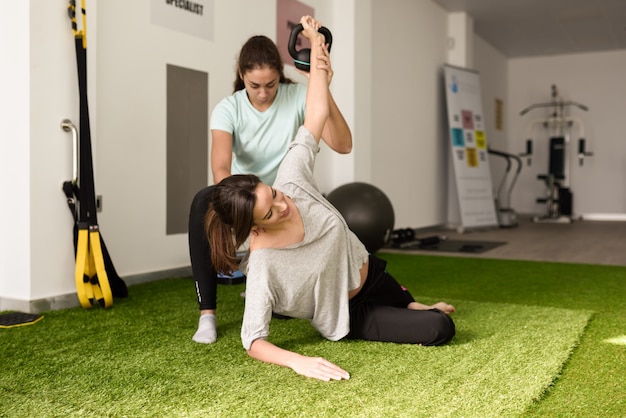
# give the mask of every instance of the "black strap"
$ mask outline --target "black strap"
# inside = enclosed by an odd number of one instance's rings
[[[87,60],[86,35],[85,31],[78,31],[76,19],[76,0],[70,0],[68,10],[75,41],[76,56],[80,101],[79,156],[78,183],[70,181],[64,183],[63,188],[69,208],[75,221],[74,230],[74,245],[76,250],[78,229],[89,229],[90,232],[99,231],[94,180],[87,88]],[[101,254],[113,296],[128,297],[127,286],[117,273],[114,266],[101,234],[98,233],[102,253]],[[82,6],[83,30],[86,20],[86,11]]]
[[[88,101],[87,93],[86,50],[83,46],[82,36],[75,39],[80,97],[80,111],[79,146],[80,159],[79,176],[79,222],[88,222],[90,229],[98,227],[96,208],[96,202],[94,182],[90,128]]]
[[[76,197],[78,193],[78,189],[76,185],[75,185],[73,181],[64,181],[62,189],[66,196],[66,200],[70,211],[75,222],[78,220],[78,215],[76,211]]]

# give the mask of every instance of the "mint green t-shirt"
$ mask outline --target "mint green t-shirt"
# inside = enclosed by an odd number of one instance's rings
[[[210,129],[224,131],[230,133],[233,138],[233,157],[231,169],[231,174],[255,174],[266,184],[273,184],[280,164],[287,152],[290,144],[295,137],[299,127],[304,123],[304,113],[307,87],[300,84],[280,84],[274,102],[266,111],[261,112],[254,108],[249,100],[245,89],[240,90],[220,101],[213,111],[210,122]]]

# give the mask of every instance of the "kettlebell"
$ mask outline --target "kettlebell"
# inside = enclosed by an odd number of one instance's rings
[[[297,69],[307,72],[310,70],[310,48],[304,48],[298,51],[296,49],[296,43],[299,35],[303,30],[302,24],[298,24],[292,29],[288,43],[288,49],[289,53],[294,60],[294,64]],[[332,35],[329,29],[323,26],[319,28],[318,32],[324,35],[325,39],[325,44],[328,44],[328,49],[329,53],[332,45]]]

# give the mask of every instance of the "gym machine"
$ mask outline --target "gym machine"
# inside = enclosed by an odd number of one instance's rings
[[[537,203],[546,203],[546,213],[542,216],[533,217],[535,222],[547,222],[568,223],[572,221],[573,207],[573,194],[570,188],[570,175],[569,150],[572,127],[577,126],[580,137],[578,141],[578,157],[579,165],[583,166],[584,158],[592,156],[593,152],[587,152],[583,125],[580,120],[567,115],[566,111],[569,107],[573,106],[585,111],[589,110],[587,106],[573,101],[564,101],[559,94],[556,85],[551,85],[551,102],[534,104],[522,110],[519,114],[522,116],[537,108],[551,108],[550,113],[547,117],[536,119],[531,123],[529,130],[531,134],[535,125],[540,125],[549,132],[549,160],[547,173],[538,175],[537,179],[544,183],[546,187],[545,196],[536,199]],[[533,141],[530,134],[526,144],[526,152],[519,157],[526,157],[529,166],[533,152]]]
[[[503,151],[493,149],[489,147],[488,154],[505,159],[506,164],[506,168],[504,173],[495,192],[495,201],[497,212],[499,226],[503,228],[515,227],[519,225],[516,212],[511,206],[511,194],[522,168],[521,158],[519,156]],[[516,166],[514,173],[512,170],[514,162]]]

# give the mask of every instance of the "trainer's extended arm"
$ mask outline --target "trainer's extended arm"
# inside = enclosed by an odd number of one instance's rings
[[[324,381],[350,379],[349,373],[325,359],[320,357],[310,357],[301,355],[281,348],[263,339],[257,339],[252,343],[251,347],[247,352],[249,356],[261,361],[274,364],[285,367],[289,367],[297,373],[304,376],[314,378]]]
[[[352,139],[352,135],[349,127],[337,105],[330,91],[329,92],[329,115],[324,127],[322,134],[322,139],[333,151],[343,154],[347,154],[351,152],[353,144]],[[324,54],[317,56],[317,69],[323,69],[327,72],[328,84],[330,85],[334,74],[331,63],[330,55],[328,51],[328,45],[324,45]],[[310,72],[297,71],[310,79]]]
[[[309,80],[307,89],[304,125],[313,136],[318,143],[323,133],[322,132],[330,113],[329,104],[329,96],[328,75],[325,62],[318,57],[327,55],[327,51],[324,47],[325,38],[322,34],[318,32],[319,27],[319,23],[309,16],[303,16],[300,21],[304,29],[303,34],[311,42],[311,58]]]
[[[231,175],[232,153],[232,134],[219,130],[211,130],[212,135],[211,166],[214,183],[217,184],[223,179]]]
[[[324,127],[322,134],[322,139],[330,148],[339,153],[344,154],[350,153],[353,145],[351,132],[331,93],[329,91],[329,116]],[[332,71],[330,67],[328,71]]]

